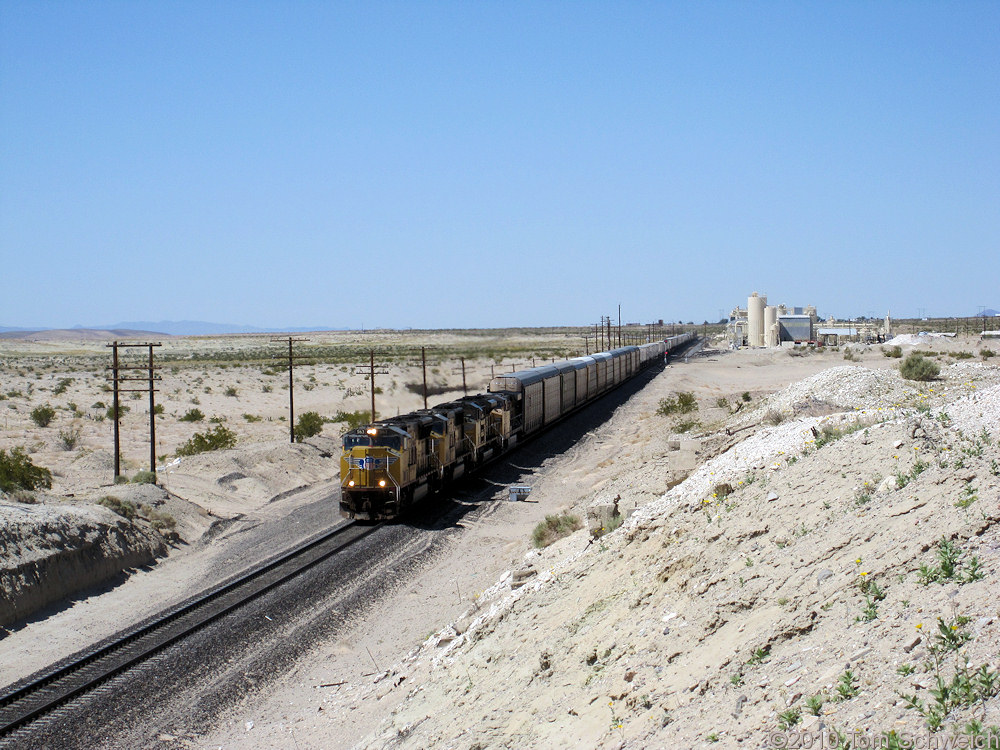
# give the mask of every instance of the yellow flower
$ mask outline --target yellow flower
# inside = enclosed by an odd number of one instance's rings
[[[862,572],[859,574],[863,577],[868,575],[868,572]]]
[[[922,623],[918,623],[915,628],[919,630],[922,629]]]
[[[856,564],[860,564],[861,562],[861,558],[857,558],[855,561]]]

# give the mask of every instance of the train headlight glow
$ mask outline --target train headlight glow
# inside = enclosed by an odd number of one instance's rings
[[[381,487],[385,487],[386,483],[386,481],[384,480],[380,480],[379,482],[379,486]]]
[[[351,487],[355,486],[355,484],[354,480],[350,480],[348,483],[348,486]]]
[[[375,428],[370,428],[366,430],[366,431],[368,435],[373,435],[371,436],[377,435],[377,429]]]

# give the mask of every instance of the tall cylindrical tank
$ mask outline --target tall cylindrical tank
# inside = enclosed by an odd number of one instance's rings
[[[748,299],[748,345],[752,347],[760,347],[764,346],[764,311],[766,304],[766,296],[759,296],[755,291]]]
[[[765,342],[765,346],[770,347],[774,347],[778,346],[778,333],[777,312],[778,310],[776,306],[765,306],[763,318]]]

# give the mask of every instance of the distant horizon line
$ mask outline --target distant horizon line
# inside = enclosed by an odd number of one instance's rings
[[[12,326],[0,325],[0,333],[67,331],[106,331],[125,330],[174,336],[223,334],[290,333],[335,331],[418,330],[464,330],[456,326],[433,327],[361,326],[304,326],[268,327],[245,324],[217,323],[209,321],[182,320],[178,321],[164,320],[160,321],[128,321],[107,325],[37,326],[16,325]],[[929,321],[1000,316],[1000,311],[990,308],[968,315],[893,317],[894,320]],[[533,326],[515,325],[477,326],[477,330],[487,329],[530,328],[571,328],[588,327],[594,324],[550,324]],[[723,320],[697,322],[691,321],[675,323],[664,319],[663,325],[717,325]],[[836,320],[863,320],[872,317],[860,315],[846,318],[835,317]],[[621,325],[644,326],[651,324],[631,321]]]

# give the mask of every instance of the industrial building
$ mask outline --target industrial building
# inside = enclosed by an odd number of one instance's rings
[[[791,307],[784,305],[768,305],[766,296],[753,292],[748,298],[746,308],[735,307],[730,314],[727,329],[727,338],[732,348],[793,346],[799,344],[839,345],[843,343],[854,342],[876,343],[887,340],[890,336],[891,321],[887,314],[885,320],[837,321],[832,317],[825,321],[820,321],[815,306]]]

